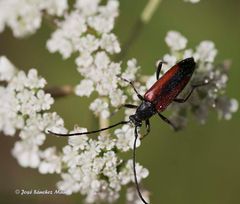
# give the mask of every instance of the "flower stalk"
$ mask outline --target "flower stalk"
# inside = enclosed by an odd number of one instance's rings
[[[110,124],[110,122],[108,118],[104,118],[100,116],[99,119],[99,127],[100,129],[108,127]],[[102,132],[101,135],[106,136],[109,132],[109,130],[106,130]]]
[[[149,23],[159,6],[162,1],[163,0],[149,0],[145,7],[144,8],[139,18],[135,24],[134,24],[133,28],[130,33],[128,38],[122,47],[122,52],[119,54],[117,59],[120,60],[124,59],[125,55],[126,56],[129,49],[139,37],[145,25]]]
[[[145,24],[149,23],[153,15],[156,11],[162,1],[163,0],[149,0],[143,11],[141,15],[141,21]]]
[[[49,87],[45,88],[45,92],[51,94],[52,97],[56,99],[56,98],[60,98],[68,96],[74,94],[74,87],[70,85],[62,85],[64,86],[59,86]]]

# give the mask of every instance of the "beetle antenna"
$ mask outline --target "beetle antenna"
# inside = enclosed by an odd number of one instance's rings
[[[120,122],[119,122],[115,124],[108,127],[97,130],[86,132],[72,133],[66,134],[60,133],[56,133],[49,130],[48,129],[48,133],[59,136],[67,136],[65,137],[75,136],[87,134],[91,134],[107,130],[108,129],[110,129],[114,127],[123,124],[121,125],[129,123],[131,121],[122,121]]]
[[[140,191],[139,183],[138,182],[136,172],[136,144],[138,136],[137,127],[136,125],[135,130],[135,137],[133,149],[133,167],[134,175],[135,183],[138,194],[140,198],[144,204],[148,204],[143,197]]]

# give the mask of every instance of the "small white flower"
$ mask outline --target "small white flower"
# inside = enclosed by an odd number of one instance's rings
[[[103,17],[100,15],[97,16],[89,17],[87,22],[89,26],[96,30],[97,32],[101,34],[105,33],[109,33],[113,28],[114,23],[114,19],[112,18],[107,18]]]
[[[82,67],[87,68],[91,67],[90,66],[93,62],[93,58],[91,54],[86,52],[82,53],[79,57],[77,57],[75,61],[77,65],[81,68]],[[81,74],[81,69],[79,71]]]
[[[119,89],[116,90],[112,92],[111,91],[109,96],[111,101],[111,105],[114,107],[117,107],[125,103],[125,102],[127,98],[127,96],[123,94],[123,91]]]
[[[88,143],[88,139],[90,139],[85,135],[80,135],[82,136],[70,137],[69,136],[68,143],[68,144],[75,148],[82,150],[83,150],[87,147]],[[70,133],[81,132],[87,132],[87,129],[85,128],[75,128],[73,132],[72,130]]]
[[[46,10],[48,14],[53,15],[62,16],[67,9],[68,8],[68,4],[67,0],[44,0],[40,1],[40,7],[42,10]]]
[[[37,146],[28,145],[26,142],[22,141],[20,142],[16,142],[12,151],[13,156],[16,158],[21,166],[26,167],[37,168],[40,163],[39,151]]]
[[[116,36],[115,35],[111,33],[112,34],[103,34],[102,38],[100,42],[100,45],[102,49],[104,49],[111,54],[118,53],[122,50],[121,49],[118,41]]]
[[[65,59],[69,58],[74,50],[72,43],[67,39],[65,37],[63,33],[57,30],[52,35],[51,39],[48,40],[46,44],[46,46],[49,51],[49,52],[53,53],[58,51],[62,56]]]
[[[165,73],[173,66],[177,63],[177,59],[176,56],[171,55],[167,54],[165,56],[164,54],[163,61],[165,62],[167,62],[163,64],[161,72],[162,71],[164,73]]]
[[[235,99],[231,99],[230,101],[231,105],[230,106],[230,110],[232,113],[237,112],[238,108],[239,108],[239,104],[237,100]]]
[[[38,73],[36,69],[30,69],[28,73],[27,78],[24,84],[27,87],[31,89],[39,88],[43,88],[46,84],[46,80],[40,77],[38,77]]]
[[[134,57],[133,59],[127,61],[127,66],[126,70],[122,73],[122,77],[125,79],[129,80],[130,81],[134,81],[136,77],[136,74],[140,67],[137,65],[137,61]],[[127,85],[129,84],[125,83],[127,87]]]
[[[102,172],[102,170],[105,164],[105,158],[101,157],[95,157],[92,162],[92,171],[96,174],[101,174]]]
[[[118,149],[125,152],[131,149],[133,149],[133,146],[135,137],[134,132],[134,128],[128,125],[123,125],[122,128],[116,129],[114,132],[117,138],[116,145]],[[140,145],[140,134],[137,140],[136,147],[139,147]]]
[[[132,160],[128,160],[125,167],[122,170],[119,174],[119,178],[120,178],[122,184],[125,185],[131,182],[135,183],[133,182],[135,181],[134,179],[133,166],[133,162]],[[141,182],[142,179],[147,177],[149,175],[149,171],[137,163],[136,164],[136,173],[138,181]]]
[[[101,16],[105,17],[106,18],[111,18],[113,19],[117,17],[119,13],[119,1],[117,0],[108,0],[106,5],[102,7],[99,7],[99,9]]]
[[[101,149],[109,151],[110,150],[114,148],[115,144],[115,139],[112,138],[108,135],[103,134],[103,135],[98,136],[98,145]]]
[[[77,46],[79,42],[79,38],[83,32],[84,33],[87,29],[87,25],[86,27],[85,19],[76,11],[72,11],[69,15],[66,16],[64,21],[60,22],[59,29],[58,29],[52,34],[51,38],[47,42],[47,47],[50,52],[60,52],[65,59],[70,57],[72,53],[76,51],[77,50],[76,46]]]
[[[94,85],[92,81],[87,79],[82,79],[84,80],[81,80],[80,84],[76,86],[75,91],[76,95],[81,96],[85,96],[89,97],[94,90],[93,84]]]
[[[76,167],[76,166],[78,162],[79,156],[78,158],[78,153],[77,148],[69,146],[70,145],[68,145],[64,147],[63,150],[63,154],[64,154],[62,159],[64,163],[65,162],[70,168]]]
[[[22,140],[26,142],[30,145],[37,146],[39,146],[43,144],[46,138],[46,135],[38,130],[36,127],[32,126],[25,126],[21,132],[20,132],[19,136]]]
[[[88,34],[85,36],[80,38],[78,44],[77,43],[76,47],[79,51],[80,53],[83,52],[91,53],[97,50],[99,46],[100,42],[99,41],[94,35]]]
[[[9,87],[11,90],[22,91],[24,88],[25,87],[25,83],[27,80],[26,74],[22,71],[19,71],[14,77],[11,81],[11,83],[9,83]]]
[[[87,150],[89,154],[91,159],[95,157],[101,152],[101,148],[96,140],[89,139],[91,140],[88,141],[89,145],[86,147],[86,151]]]
[[[107,68],[110,62],[110,60],[107,54],[105,53],[107,52],[105,52],[101,51],[103,52],[98,52],[95,57],[95,65],[96,65],[98,69],[102,69]]]
[[[40,116],[42,117],[39,117],[38,122],[35,118],[35,123],[38,128],[42,131],[47,132],[45,131],[50,130],[54,132],[66,133],[66,129],[64,127],[64,122],[62,118],[55,112],[51,113],[45,113]]]
[[[155,74],[151,76],[150,76],[147,81],[146,84],[147,89],[149,89],[156,81],[156,75]]]
[[[13,64],[9,61],[7,57],[3,56],[1,56],[0,59],[0,81],[9,81],[14,75],[16,71],[16,69]]]
[[[58,182],[57,185],[58,189],[59,189],[65,193],[65,194],[70,195],[74,192],[75,192],[79,191],[80,187],[79,182],[78,182],[73,178],[71,174],[67,173],[62,173],[61,176],[63,180]]]
[[[165,41],[170,48],[174,51],[177,51],[182,50],[186,47],[187,43],[187,39],[178,32],[176,31],[169,31],[166,36],[165,39]]]
[[[116,170],[118,160],[116,155],[115,152],[111,151],[105,152],[103,156],[105,163],[103,170],[103,174],[106,176],[111,177],[117,173]]]
[[[233,99],[229,100],[229,99],[225,97],[220,97],[222,98],[219,98],[216,105],[218,112],[218,113],[220,119],[223,118],[227,120],[230,120],[232,118],[232,114],[238,110],[238,101],[235,99]]]
[[[13,12],[8,14],[12,14],[12,16],[8,16],[8,20],[7,23],[8,25],[12,30],[15,37],[21,37],[34,33],[41,25],[42,18],[40,9],[39,9],[37,4],[36,2],[28,3],[24,1],[11,1],[9,6],[12,6]]]
[[[188,49],[184,51],[183,58],[184,59],[188,58],[193,57],[193,50],[192,49]]]
[[[40,110],[49,110],[51,106],[54,102],[54,101],[50,94],[45,94],[43,90],[39,90],[37,93],[37,97],[36,104],[34,105],[38,105],[40,106]]]
[[[216,51],[215,46],[213,42],[211,41],[203,41],[197,46],[195,56],[194,58],[197,60],[199,60],[205,62],[213,62],[215,58],[215,57],[217,54],[217,49]]]
[[[81,13],[80,13],[76,10],[70,13],[70,14],[65,16],[65,21],[62,21],[60,24],[60,29],[59,31],[63,32],[64,36],[71,41],[75,40],[75,38],[77,38],[81,36],[87,29],[85,18],[82,17]]]
[[[219,75],[218,76],[218,78],[216,76],[215,80],[216,80],[215,83],[216,87],[220,90],[226,87],[226,84],[228,80],[228,76],[225,74],[221,74],[221,73],[217,71],[215,74],[215,76]]]
[[[91,109],[94,113],[94,114],[98,116],[99,114],[100,116],[100,117],[104,118],[108,118],[110,114],[109,110],[109,106],[108,103],[98,98],[94,100],[90,105],[90,111]]]
[[[93,0],[89,1],[83,0],[77,0],[75,4],[75,6],[78,10],[79,8],[80,13],[81,13],[85,16],[90,16],[95,14],[98,10],[98,8],[100,0]]]
[[[43,174],[50,173],[52,173],[50,174],[57,172],[55,173],[60,173],[61,169],[61,157],[56,154],[56,148],[54,147],[53,147],[45,149],[43,152],[40,152],[40,156],[42,160],[41,161],[39,165],[39,172]]]

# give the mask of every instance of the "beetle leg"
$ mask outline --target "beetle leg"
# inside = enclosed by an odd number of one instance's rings
[[[158,113],[159,117],[165,122],[172,126],[175,131],[178,131],[180,129],[174,125],[171,121],[164,116],[162,114]]]
[[[151,128],[150,123],[149,119],[148,118],[145,122],[147,132],[146,130],[146,133],[142,136],[141,136],[140,140],[141,138],[141,140],[148,135],[150,131],[150,126]]]
[[[138,106],[131,104],[124,104],[122,105],[116,109],[113,113],[111,113],[110,117],[111,117],[117,113],[120,109],[124,107],[127,108],[132,109],[136,109]]]
[[[185,98],[176,98],[172,101],[179,103],[183,103],[187,101],[195,89],[199,87],[204,86],[209,84],[210,83],[206,80],[207,81],[200,84],[192,85],[190,86],[192,86],[191,90]]]
[[[120,107],[123,107],[133,109],[135,109],[139,106],[131,104],[130,104],[125,104]]]
[[[158,61],[157,64],[156,78],[158,81],[159,79],[159,77],[162,66],[162,64],[166,64],[166,62],[162,61]]]
[[[143,101],[144,99],[144,97],[138,93],[138,92],[134,86],[133,82],[131,81],[126,80],[128,79],[122,78],[122,77],[118,75],[119,78],[128,83],[131,85],[137,95],[139,99]]]
[[[135,131],[134,129],[135,137],[133,147],[133,157],[132,161],[133,163],[133,167],[134,179],[136,187],[138,194],[138,195],[143,203],[146,204],[148,204],[143,197],[141,193],[139,184],[137,175],[136,166],[136,148],[138,136],[138,133],[137,126],[135,126]]]

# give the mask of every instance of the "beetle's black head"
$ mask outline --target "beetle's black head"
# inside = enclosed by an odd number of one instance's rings
[[[187,58],[179,62],[178,64],[181,68],[188,69],[194,69],[196,65],[196,64],[193,57],[189,57],[191,58]]]
[[[134,126],[140,126],[142,125],[142,121],[148,120],[151,117],[156,113],[155,106],[153,103],[147,101],[143,101],[139,106],[137,109],[135,114],[130,116],[129,118],[132,123],[136,125]]]
[[[140,127],[142,126],[142,121],[138,118],[137,114],[133,114],[135,115],[130,115],[129,118],[130,120],[135,126]]]

